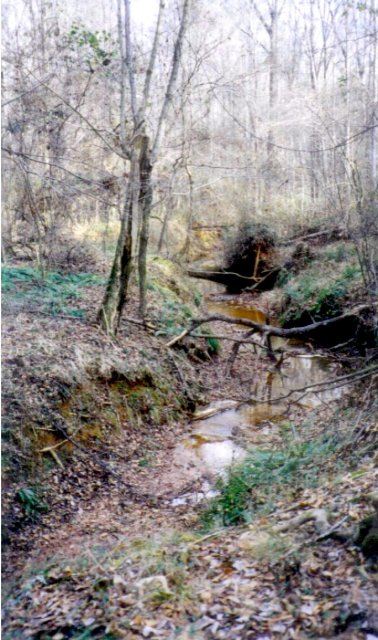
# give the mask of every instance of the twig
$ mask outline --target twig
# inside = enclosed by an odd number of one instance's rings
[[[197,338],[213,338],[221,340],[226,340],[242,344],[248,344],[259,347],[263,349],[269,349],[264,345],[260,343],[262,342],[251,340],[241,339],[230,336],[215,334],[217,335],[211,334],[211,335],[204,333],[202,334],[196,333],[194,337]],[[282,351],[279,348],[277,351],[278,352]],[[315,356],[307,356],[310,357],[317,357]],[[322,356],[325,358],[328,356]],[[292,355],[295,356],[295,354]]]
[[[59,466],[63,469],[64,469],[64,466],[60,459],[58,455],[55,450],[50,450],[49,452],[54,459],[58,465]]]
[[[299,388],[290,390],[287,394],[274,398],[270,398],[269,400],[265,400],[254,398],[249,399],[246,403],[260,403],[258,404],[266,403],[273,404],[287,399],[296,393],[302,392],[306,392],[311,389],[319,392],[324,389],[332,391],[342,386],[354,383],[365,378],[373,375],[378,372],[378,365],[366,368],[359,372],[343,376],[330,380],[325,380],[324,382],[316,383]]]
[[[37,453],[44,453],[48,452],[50,453],[56,449],[60,447],[67,442],[68,442],[68,439],[64,439],[64,440],[54,445],[45,447],[41,449],[36,450]]]
[[[190,329],[185,329],[180,335],[171,339],[165,346],[168,348],[172,346],[178,342],[184,337],[190,333]]]
[[[349,515],[345,515],[340,521],[336,523],[332,526],[329,529],[312,540],[312,542],[316,542],[324,539],[330,536],[336,531],[349,519]]]
[[[156,326],[145,321],[141,321],[131,318],[122,318],[122,322],[123,321],[138,325],[148,329],[153,330],[155,331],[157,328]]]
[[[188,543],[187,548],[191,548],[210,538],[215,537],[224,533],[225,533],[229,534],[231,529],[236,529],[236,527],[227,527],[210,533],[192,542]]]
[[[239,340],[235,340],[228,360],[227,372],[230,373],[238,355],[240,348],[241,344],[242,344]],[[251,330],[244,334],[244,338],[248,338],[255,333],[255,329],[251,329]],[[263,348],[267,348],[264,344]]]

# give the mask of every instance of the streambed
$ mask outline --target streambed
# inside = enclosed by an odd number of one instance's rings
[[[170,467],[166,480],[170,486],[182,487],[195,485],[196,490],[184,491],[171,502],[174,507],[197,502],[214,495],[214,484],[217,477],[226,475],[227,470],[232,463],[242,460],[250,448],[266,446],[280,436],[282,425],[290,428],[290,412],[293,406],[301,410],[302,414],[338,399],[345,393],[345,386],[331,389],[320,385],[335,376],[333,362],[326,356],[310,352],[307,346],[296,341],[285,341],[280,338],[274,338],[273,349],[285,346],[285,358],[280,366],[270,365],[267,371],[257,374],[251,385],[251,401],[247,404],[225,399],[211,403],[197,412],[190,426],[189,435],[183,438],[172,451]],[[262,311],[253,307],[242,307],[231,300],[208,304],[209,311],[234,317],[251,319],[264,324],[266,317]],[[246,330],[242,327],[238,327],[241,332]],[[257,348],[256,358],[260,356]]]

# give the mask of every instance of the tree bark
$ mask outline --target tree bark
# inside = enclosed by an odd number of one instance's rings
[[[144,317],[146,309],[146,301],[147,253],[149,238],[149,231],[151,211],[153,195],[152,178],[152,172],[153,168],[149,146],[149,140],[148,136],[144,136],[139,160],[140,182],[139,201],[139,205],[141,209],[141,226],[138,259],[139,285],[139,314]]]
[[[123,79],[128,78],[132,116],[134,125],[133,133],[128,141],[122,141],[124,149],[128,145],[128,155],[131,166],[120,232],[112,268],[104,297],[98,316],[99,320],[106,331],[115,332],[119,325],[122,312],[127,300],[127,292],[132,266],[132,238],[134,223],[134,203],[136,193],[141,213],[141,221],[138,252],[138,266],[140,299],[139,310],[142,316],[145,314],[146,302],[146,264],[149,235],[149,224],[153,199],[152,172],[159,154],[161,136],[177,77],[184,35],[188,20],[190,0],[184,0],[183,9],[180,25],[173,53],[171,70],[161,107],[151,152],[149,144],[150,136],[146,134],[145,117],[151,90],[151,79],[154,69],[158,51],[158,46],[161,29],[161,21],[164,8],[164,0],[160,0],[153,44],[145,77],[143,92],[139,108],[137,104],[136,82],[131,35],[130,0],[123,0],[124,14],[124,25],[122,26],[121,1],[118,5],[118,20]],[[125,111],[122,102],[125,98],[125,91],[121,85],[121,114]],[[123,124],[120,131],[125,135],[125,128]]]
[[[120,321],[122,312],[127,300],[127,296],[129,281],[132,270],[132,253],[133,209],[134,195],[139,183],[139,173],[138,160],[136,149],[134,149],[131,156],[131,167],[125,196],[121,226],[114,258],[103,301],[98,314],[98,320],[106,332],[111,333],[116,332]]]

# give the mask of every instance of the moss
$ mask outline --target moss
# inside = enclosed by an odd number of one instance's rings
[[[365,537],[361,545],[361,549],[363,553],[366,557],[373,558],[378,558],[378,528],[371,530],[369,534]]]
[[[158,291],[165,299],[172,300],[178,303],[190,305],[195,305],[196,292],[191,281],[187,277],[185,273],[178,264],[170,260],[159,257],[155,257],[149,262],[148,281],[148,288],[152,291]]]
[[[367,557],[377,559],[378,557],[378,516],[376,514],[365,517],[359,524],[359,529],[358,536],[356,540],[356,545],[360,547],[363,554]]]

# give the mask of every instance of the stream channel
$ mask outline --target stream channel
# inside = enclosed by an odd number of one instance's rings
[[[250,392],[255,400],[252,405],[225,399],[214,402],[202,408],[195,414],[187,435],[173,448],[170,460],[170,469],[160,490],[176,487],[180,491],[171,502],[173,507],[196,503],[216,495],[215,482],[218,475],[225,476],[230,465],[246,456],[248,449],[256,447],[264,448],[279,432],[279,425],[289,421],[289,408],[295,405],[301,414],[338,399],[345,393],[345,387],[330,390],[325,387],[313,391],[290,393],[297,389],[318,384],[335,377],[334,364],[328,357],[310,351],[307,344],[273,337],[272,346],[274,350],[285,344],[285,357],[283,368],[268,367],[268,371],[258,374]],[[266,316],[257,308],[240,306],[235,299],[230,298],[219,302],[207,302],[209,312],[250,320],[262,323],[266,322]],[[246,331],[245,327],[239,327],[239,331]],[[244,357],[241,351],[239,358]]]

